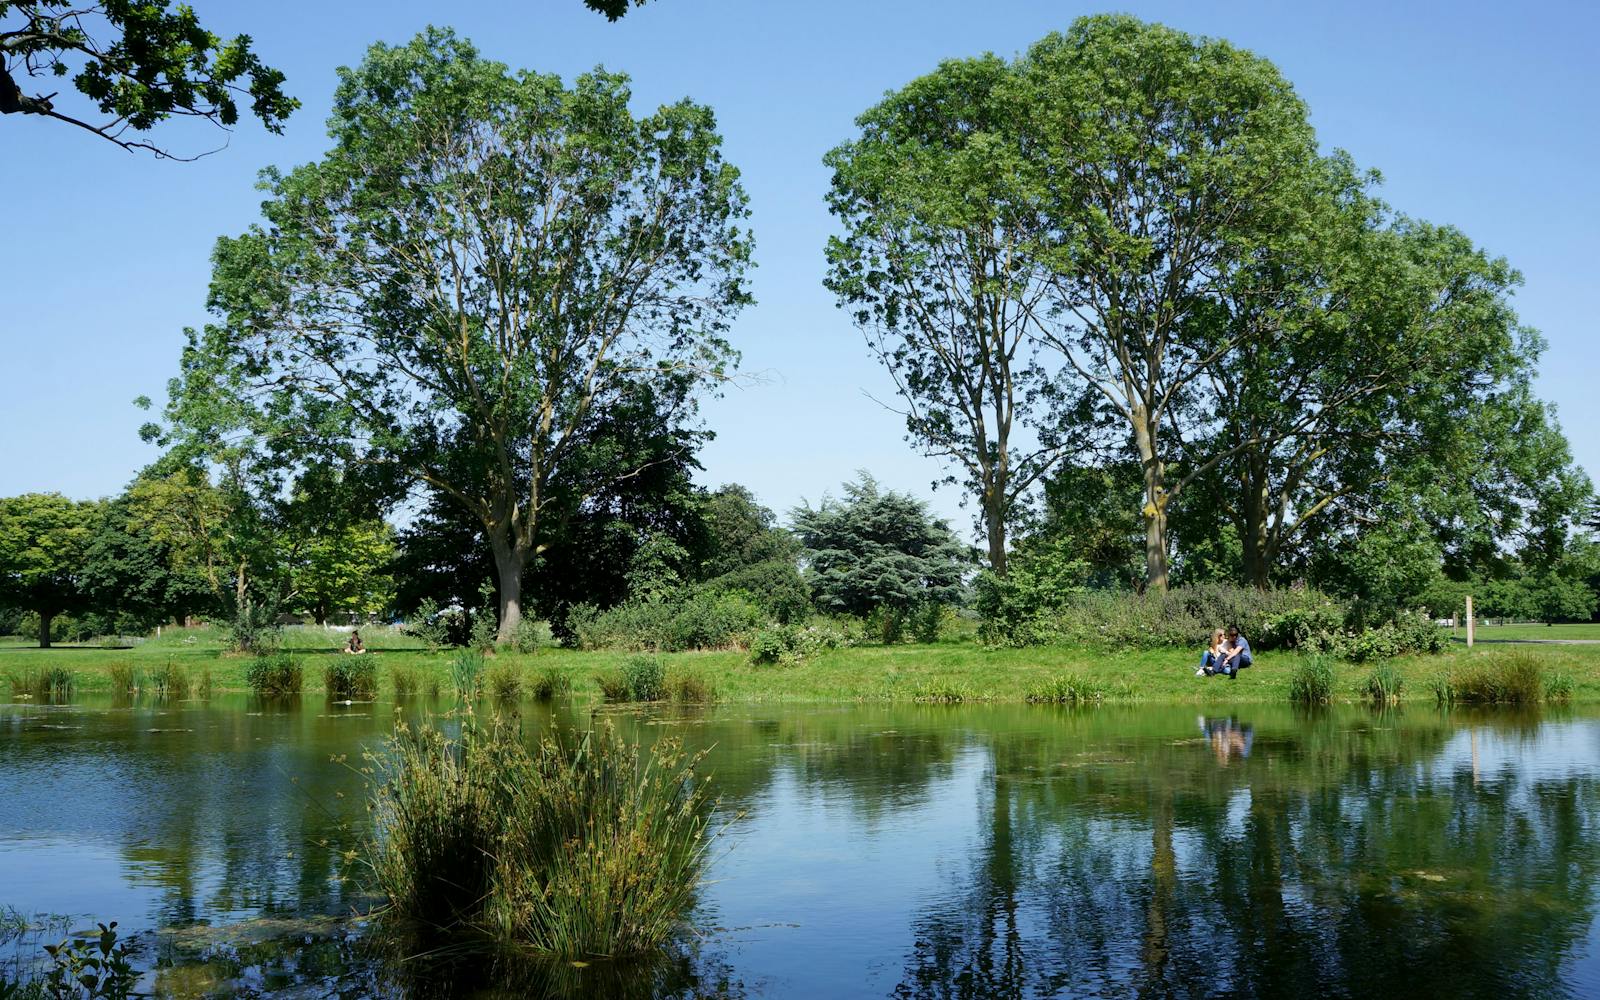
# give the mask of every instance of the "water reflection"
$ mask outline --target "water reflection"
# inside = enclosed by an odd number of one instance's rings
[[[1019,707],[724,708],[714,712],[606,713],[645,740],[670,731],[711,756],[730,829],[695,917],[699,932],[653,966],[567,968],[512,982],[503,968],[394,961],[354,915],[371,905],[347,856],[368,832],[359,754],[389,731],[395,705],[264,706],[238,699],[213,703],[0,707],[0,906],[114,919],[146,933],[147,955],[164,959],[145,987],[167,996],[238,995],[242,992],[364,996],[502,995],[1031,997],[1036,996],[1581,996],[1600,988],[1590,942],[1596,906],[1600,720],[1572,717],[1444,716],[1431,711],[1295,713],[1272,706],[1201,715],[1177,709],[1075,711]],[[588,724],[588,708],[521,706],[527,728]]]

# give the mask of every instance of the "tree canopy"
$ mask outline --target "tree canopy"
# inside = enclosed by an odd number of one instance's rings
[[[539,527],[549,511],[583,502],[554,489],[609,409],[642,390],[665,408],[691,415],[697,391],[727,378],[736,357],[723,336],[730,319],[749,299],[743,280],[752,250],[738,171],[723,161],[712,111],[687,100],[633,118],[626,77],[597,69],[566,87],[554,76],[511,71],[447,31],[430,30],[403,47],[374,46],[359,68],[342,71],[329,128],[335,144],[324,159],[285,173],[266,171],[265,224],[217,245],[210,304],[220,321],[190,335],[172,412],[177,422],[219,391],[286,448],[388,469],[440,492],[480,521],[497,566],[501,636],[509,636],[520,618],[522,570],[540,550]]]
[[[75,502],[57,493],[35,493],[0,499],[0,602],[35,612],[40,620],[39,645],[50,646],[51,620],[58,615],[73,610],[83,602],[86,592],[82,575],[86,557],[100,514],[99,504],[91,501]]]

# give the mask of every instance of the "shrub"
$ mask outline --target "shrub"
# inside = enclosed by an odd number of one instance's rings
[[[465,702],[475,701],[480,693],[481,676],[485,665],[485,659],[482,653],[474,647],[457,652],[451,660],[450,672],[453,688],[458,699]]]
[[[886,606],[880,606],[870,611],[865,620],[867,633],[884,645],[897,645],[904,640],[907,618],[906,614],[902,609]]]
[[[283,697],[297,695],[301,692],[303,680],[302,668],[296,657],[284,652],[257,656],[246,669],[246,679],[253,692],[260,697]]]
[[[274,593],[257,600],[247,598],[236,601],[226,625],[226,637],[231,648],[239,652],[252,653],[264,653],[276,648],[281,638],[281,628],[277,623],[279,608],[278,595]]]
[[[568,626],[582,649],[618,649],[634,651],[676,651],[694,649],[726,649],[746,646],[766,620],[764,613],[743,594],[702,591],[654,600],[634,600],[601,612],[590,605],[575,605],[568,613]]]
[[[1076,674],[1066,674],[1036,686],[1026,694],[1025,701],[1034,704],[1099,704],[1112,697],[1115,689],[1098,679]]]
[[[789,626],[778,625],[759,630],[752,639],[749,647],[750,661],[757,665],[775,664],[783,660],[793,650],[795,641],[794,634],[799,631]]]
[[[523,680],[520,672],[514,664],[501,660],[490,667],[486,674],[487,687],[494,699],[500,703],[514,702],[520,699],[523,689]]]
[[[847,627],[832,621],[820,620],[804,627],[793,625],[774,625],[757,631],[750,641],[750,656],[752,664],[763,665],[780,663],[793,664],[825,651],[856,646],[859,640]]]
[[[325,688],[330,698],[365,701],[373,699],[377,692],[377,676],[375,658],[370,655],[341,655],[327,666],[324,673]]]
[[[389,918],[428,939],[466,942],[487,940],[509,951],[568,961],[604,956],[619,958],[648,954],[667,942],[691,908],[706,859],[709,820],[714,804],[697,769],[701,757],[685,757],[678,742],[665,738],[645,750],[624,742],[610,726],[582,736],[557,732],[545,736],[530,750],[516,732],[498,725],[486,732],[470,725],[457,742],[433,728],[398,728],[385,754],[374,761],[381,779],[375,785],[376,835],[368,849],[377,885],[390,901]]]
[[[911,631],[916,642],[926,644],[938,643],[944,630],[945,620],[948,610],[943,604],[929,601],[920,605],[913,610],[911,617]]]
[[[532,654],[553,644],[553,632],[549,622],[528,618],[521,618],[515,628],[511,645],[520,654]]]
[[[1404,681],[1398,670],[1391,663],[1380,663],[1369,674],[1361,690],[1365,697],[1377,704],[1384,705],[1396,703],[1401,700],[1404,685]]]
[[[162,669],[154,674],[150,682],[157,698],[164,700],[181,700],[187,698],[190,690],[190,683],[187,671],[169,659]]]
[[[1331,646],[1341,658],[1357,662],[1388,658],[1409,653],[1436,653],[1442,651],[1447,641],[1446,633],[1430,619],[1424,611],[1402,611],[1391,620],[1371,627],[1336,635]]]
[[[1312,655],[1296,664],[1290,679],[1289,700],[1294,703],[1304,705],[1324,705],[1331,702],[1335,684],[1335,671],[1331,660],[1323,655]]]
[[[666,685],[667,696],[674,702],[689,704],[709,704],[715,701],[715,689],[714,684],[698,673],[686,672],[673,672],[667,676]]]
[[[571,680],[569,675],[554,668],[547,668],[535,677],[530,686],[530,691],[533,697],[541,701],[549,701],[558,696],[565,696],[571,692]]]
[[[479,651],[489,651],[496,647],[498,635],[498,626],[495,610],[486,604],[473,614],[471,624],[468,644],[471,649]]]
[[[422,640],[430,650],[436,650],[448,644],[451,630],[450,612],[442,611],[436,601],[428,598],[420,602],[416,610],[404,626],[402,630],[406,633]]]
[[[396,697],[410,697],[421,689],[421,679],[419,671],[415,668],[406,666],[396,666],[390,671]]]

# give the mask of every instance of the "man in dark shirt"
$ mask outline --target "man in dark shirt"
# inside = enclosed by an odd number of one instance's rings
[[[1251,650],[1247,639],[1241,635],[1237,626],[1231,626],[1228,632],[1227,645],[1218,672],[1228,675],[1230,679],[1236,679],[1239,670],[1250,667],[1253,662]]]

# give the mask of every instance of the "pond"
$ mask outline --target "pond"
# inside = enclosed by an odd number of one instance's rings
[[[605,712],[636,737],[677,733],[692,747],[709,747],[725,827],[689,933],[668,959],[647,967],[574,967],[547,981],[496,985],[496,971],[383,960],[368,940],[360,865],[347,855],[368,831],[361,750],[378,746],[397,715],[394,704],[265,706],[240,697],[168,706],[82,699],[68,706],[0,705],[0,902],[45,928],[0,933],[0,975],[29,963],[39,947],[98,918],[134,934],[146,990],[161,996],[536,995],[778,997],[1075,997],[1255,995],[1537,997],[1599,995],[1600,719],[1581,712],[1538,717],[1344,709],[1307,716],[1284,707],[1063,709],[1021,706],[724,706],[704,711]],[[521,706],[526,728],[588,723],[588,706]]]

